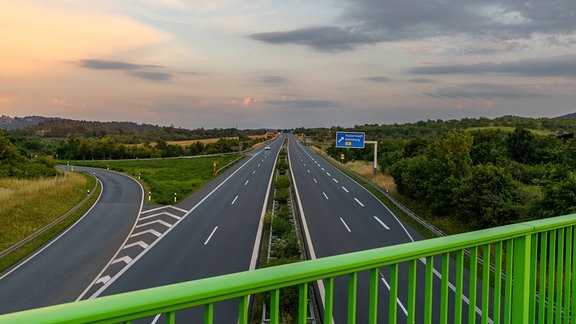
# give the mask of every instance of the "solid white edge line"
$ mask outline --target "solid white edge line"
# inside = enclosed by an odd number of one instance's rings
[[[137,182],[141,189],[141,202],[139,212],[136,218],[132,228],[130,232],[127,236],[125,240],[119,247],[113,257],[109,260],[108,264],[103,267],[99,273],[76,300],[77,301],[81,300],[85,295],[95,284],[121,252],[128,241],[133,235],[139,220],[144,205],[145,193],[144,186],[143,188],[142,184],[135,179],[130,177],[127,177]],[[101,170],[108,172],[114,172],[121,175],[126,176],[118,172],[106,170]],[[106,285],[109,280],[103,285]],[[104,189],[102,187],[102,192]]]
[[[275,170],[275,168],[279,154],[280,150],[278,150],[270,175],[270,177],[262,209],[258,228],[253,249],[252,254],[249,270],[253,270],[256,269],[257,262],[259,257],[259,253],[261,242],[264,222],[269,196],[271,190],[272,182]]]
[[[313,244],[311,238],[305,215],[301,202],[297,185],[291,165],[290,160],[290,140],[289,138],[288,149],[288,163],[296,197],[296,200],[300,214],[304,235],[308,249],[310,259],[313,260],[317,259]],[[325,303],[325,289],[324,284],[322,280],[318,280],[317,283],[320,296],[323,306]]]
[[[353,179],[345,173],[339,170],[344,176],[349,178],[352,182],[357,184],[360,188],[364,190],[375,198],[394,218],[402,228],[408,237],[413,243],[415,240],[406,228],[400,219],[379,199],[373,194]],[[443,279],[441,275],[434,267],[433,272],[439,279]],[[476,304],[476,314],[482,315],[480,308]],[[449,280],[449,287],[455,292],[455,288]],[[469,299],[463,294],[463,300],[469,304]],[[489,323],[493,323],[493,319],[489,318]],[[322,159],[322,155],[317,155],[320,156]]]
[[[102,195],[103,189],[104,187],[102,182],[98,178],[97,180],[101,186],[101,190],[99,195],[97,199],[90,209],[80,218],[75,222],[71,226],[63,232],[45,246],[40,249],[35,253],[1,276],[0,279],[1,280],[15,271],[21,267],[28,262],[37,255],[43,251],[64,235],[83,219],[94,207],[100,199]]]
[[[163,233],[161,237],[156,240],[151,244],[133,260],[133,262],[123,268],[117,273],[105,284],[101,287],[93,294],[88,298],[91,299],[96,298],[103,292],[113,283],[119,278],[141,258],[157,244],[167,235],[181,222],[215,192],[221,187],[247,164],[259,154],[262,152],[258,152],[250,158],[241,166],[232,173],[225,179],[216,187],[201,200],[170,228]]]

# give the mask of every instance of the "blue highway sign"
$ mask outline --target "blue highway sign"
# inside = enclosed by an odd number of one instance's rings
[[[336,132],[336,148],[365,148],[365,132]]]

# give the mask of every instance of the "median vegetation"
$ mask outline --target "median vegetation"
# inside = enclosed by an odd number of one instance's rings
[[[265,218],[262,248],[259,263],[261,268],[297,262],[304,259],[301,236],[291,193],[291,183],[288,165],[286,148],[284,147],[280,150],[276,167],[274,192],[272,204]],[[280,312],[281,323],[297,323],[296,316],[298,312],[298,287],[288,287],[280,290],[281,299]],[[252,323],[262,323],[262,318],[269,318],[270,314],[269,306],[270,300],[270,294],[266,293],[257,296],[253,310]]]

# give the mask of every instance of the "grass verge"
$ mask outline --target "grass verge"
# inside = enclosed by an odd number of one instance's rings
[[[174,195],[176,192],[176,200],[178,201],[189,195],[203,185],[214,179],[214,167],[213,163],[216,162],[217,168],[219,169],[239,159],[241,154],[228,154],[219,156],[184,158],[162,159],[121,160],[107,161],[75,161],[74,164],[84,166],[100,168],[113,170],[127,174],[134,177],[142,182],[147,192],[151,192],[149,204],[174,204]]]
[[[95,183],[95,179],[88,175],[67,172],[65,177],[35,180],[0,179],[0,232],[0,251],[3,251],[23,240],[66,213],[81,202],[86,196],[87,190],[93,190]],[[93,204],[99,195],[100,185],[88,201],[83,204],[79,209],[41,235],[17,250],[0,258],[0,272],[6,269],[47,242],[56,235],[79,219]]]

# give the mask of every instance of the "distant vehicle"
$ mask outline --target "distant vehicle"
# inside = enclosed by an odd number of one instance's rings
[[[271,149],[270,146],[266,146],[265,149],[266,150],[270,150]]]

